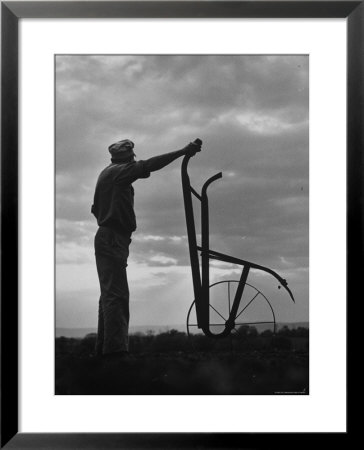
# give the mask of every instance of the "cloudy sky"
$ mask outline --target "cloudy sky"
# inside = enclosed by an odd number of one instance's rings
[[[278,321],[308,321],[308,209],[309,205],[308,94],[308,56],[90,56],[56,56],[56,322],[58,327],[96,327],[99,289],[92,242],[98,225],[90,212],[96,180],[99,173],[109,162],[108,146],[117,140],[128,138],[135,142],[137,158],[142,159],[179,149],[199,136],[203,141],[203,150],[190,161],[191,184],[199,191],[204,181],[220,170],[224,177],[209,188],[210,210],[210,248],[269,267],[286,279],[296,298],[295,306],[283,290],[278,291],[276,279],[252,272],[249,282],[263,291],[274,307]],[[148,178],[134,183],[137,227],[130,250],[128,274],[131,297],[131,325],[166,325],[183,324],[193,296],[180,176],[180,159]],[[240,269],[236,266],[214,262],[211,271],[211,282],[227,279],[239,279]],[[262,305],[261,321],[265,319]]]

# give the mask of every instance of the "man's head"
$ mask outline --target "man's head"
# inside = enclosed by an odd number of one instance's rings
[[[111,155],[111,161],[118,163],[124,163],[133,161],[136,155],[133,150],[134,148],[134,143],[128,139],[124,139],[113,144],[108,147],[108,149]]]

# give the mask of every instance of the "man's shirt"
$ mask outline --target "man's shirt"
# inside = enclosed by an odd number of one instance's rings
[[[134,161],[129,163],[113,163],[104,169],[99,176],[96,186],[93,205],[91,211],[96,217],[98,225],[111,228],[120,233],[132,233],[136,228],[136,221],[134,209],[134,190],[132,186],[133,182],[140,178],[149,178],[150,172],[147,168],[145,161]]]

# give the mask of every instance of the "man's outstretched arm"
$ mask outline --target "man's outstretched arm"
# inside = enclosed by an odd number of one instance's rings
[[[163,168],[168,165],[175,160],[182,156],[188,155],[193,156],[198,152],[201,151],[201,146],[202,142],[197,140],[194,142],[189,144],[185,147],[183,149],[168,153],[153,157],[145,161],[146,167],[150,172],[157,171]]]

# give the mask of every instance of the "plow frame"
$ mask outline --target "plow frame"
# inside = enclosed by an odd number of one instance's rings
[[[186,155],[182,161],[181,170],[182,184],[189,251],[196,311],[197,325],[203,332],[207,336],[217,338],[224,338],[230,334],[235,325],[235,321],[244,289],[247,284],[247,280],[251,269],[259,270],[268,273],[278,280],[279,284],[284,287],[294,303],[294,298],[292,293],[288,287],[286,280],[279,276],[276,272],[269,268],[238,258],[212,250],[209,246],[209,205],[207,191],[208,187],[215,181],[222,178],[222,171],[207,179],[203,185],[200,194],[191,186],[188,170],[188,164],[191,156]],[[217,334],[212,333],[210,329],[210,260],[216,260],[238,265],[243,267],[230,312],[223,331]],[[192,195],[195,196],[201,205],[201,245],[197,245],[197,240],[193,206]]]

